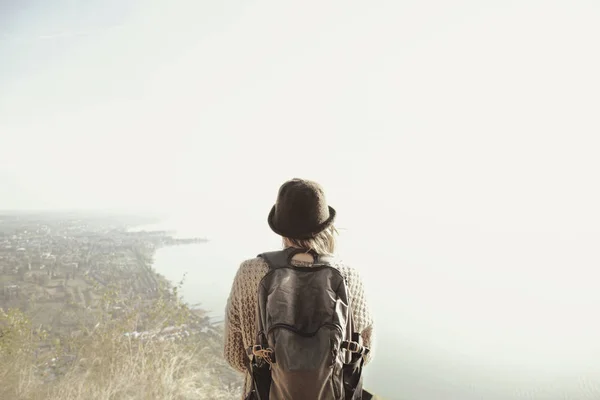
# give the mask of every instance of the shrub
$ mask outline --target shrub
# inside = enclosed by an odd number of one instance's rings
[[[33,327],[29,315],[17,309],[0,310],[0,399],[46,400],[113,399],[135,400],[140,399],[180,400],[189,399],[239,399],[241,395],[241,382],[238,375],[228,367],[222,357],[222,330],[209,325],[206,318],[196,316],[178,297],[176,288],[172,289],[162,286],[153,299],[125,298],[113,287],[105,290],[101,299],[102,312],[97,313],[95,323],[83,319],[74,333],[48,331]],[[179,338],[172,333],[179,330]]]

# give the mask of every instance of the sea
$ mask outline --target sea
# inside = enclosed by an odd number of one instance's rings
[[[364,280],[368,298],[374,315],[376,332],[373,360],[365,369],[365,388],[387,400],[501,400],[524,399],[547,400],[575,400],[600,399],[600,325],[598,316],[600,293],[596,271],[598,256],[589,249],[597,248],[597,236],[566,235],[538,232],[485,232],[474,228],[437,225],[430,221],[409,221],[391,237],[380,237],[360,231],[340,231],[340,258],[359,270]],[[209,230],[185,218],[171,218],[157,224],[136,229],[173,231],[177,237],[207,237],[209,242],[161,248],[156,252],[154,263],[155,270],[174,283],[181,282],[183,299],[208,311],[214,321],[222,320],[232,281],[241,262],[261,252],[281,248],[281,239],[267,229],[258,230],[220,229],[215,225]]]

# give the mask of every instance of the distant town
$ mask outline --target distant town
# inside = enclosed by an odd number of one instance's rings
[[[160,285],[170,285],[151,268],[154,254],[159,247],[206,242],[205,238],[175,238],[167,231],[137,231],[132,228],[157,221],[141,217],[96,215],[86,216],[76,213],[0,213],[0,309],[18,308],[28,313],[35,325],[54,332],[76,332],[83,322],[93,323],[100,313],[118,313],[121,308],[118,299],[149,299],[157,295]],[[102,300],[109,288],[119,295],[110,310],[103,309]]]

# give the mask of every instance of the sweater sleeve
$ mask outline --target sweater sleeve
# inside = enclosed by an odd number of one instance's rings
[[[234,369],[240,372],[246,372],[246,353],[243,341],[242,330],[242,318],[241,314],[242,310],[241,304],[242,286],[242,265],[236,274],[227,302],[224,321],[224,356],[229,365]]]
[[[352,309],[355,329],[361,333],[363,345],[369,348],[370,352],[365,358],[365,365],[371,361],[373,357],[374,349],[373,350],[375,334],[373,317],[364,282],[360,274],[356,269],[347,267],[348,287],[350,302]]]

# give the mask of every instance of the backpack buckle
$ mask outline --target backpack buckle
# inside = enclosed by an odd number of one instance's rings
[[[350,351],[351,352],[356,353],[360,351],[360,347],[358,343],[353,341],[347,341],[346,344],[346,349]]]
[[[268,364],[270,368],[274,362],[272,355],[273,354],[273,350],[269,348],[265,349],[260,345],[254,345],[252,348],[252,352],[254,356],[261,358]]]
[[[256,353],[258,353],[261,349],[262,351],[262,346],[260,345],[256,345],[252,346],[252,353],[256,355]]]

